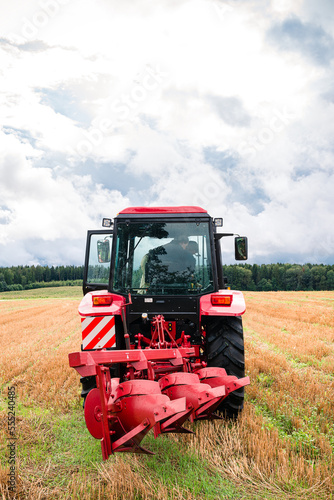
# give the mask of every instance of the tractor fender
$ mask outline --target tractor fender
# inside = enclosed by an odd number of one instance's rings
[[[121,315],[121,311],[127,300],[123,296],[108,292],[107,290],[100,290],[98,291],[90,292],[85,295],[81,301],[79,306],[78,311],[81,317],[94,316],[108,316]],[[93,297],[109,297],[111,301],[110,305],[93,305]]]
[[[246,309],[246,306],[243,294],[240,291],[224,289],[214,293],[203,295],[200,299],[200,316],[238,316],[243,315]],[[216,305],[214,303],[217,298],[222,298],[222,304]],[[227,298],[226,303],[224,303],[224,298]]]

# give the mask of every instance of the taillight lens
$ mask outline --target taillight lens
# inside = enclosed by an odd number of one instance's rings
[[[93,306],[108,306],[112,304],[113,299],[112,295],[108,294],[109,295],[97,295],[92,297],[93,301]]]
[[[211,297],[211,301],[212,305],[217,306],[231,306],[233,298],[233,295],[212,295]]]

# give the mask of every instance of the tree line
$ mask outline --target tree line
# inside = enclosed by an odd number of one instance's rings
[[[47,286],[76,285],[82,285],[84,266],[54,266],[50,267],[37,265],[38,266],[22,266],[0,267],[0,292],[36,288]]]
[[[334,265],[326,265],[322,264],[318,265],[306,264],[302,265],[294,264],[278,264],[272,264],[254,265],[244,264],[223,266],[224,275],[227,280],[227,284],[232,288],[247,291],[299,291],[334,290]]]
[[[334,290],[334,265],[292,264],[246,264],[224,265],[223,271],[228,287],[245,291],[284,291],[303,290],[307,291],[320,290]],[[22,266],[0,267],[0,292],[50,286],[73,285],[82,285],[84,266],[55,266],[50,267],[37,265],[38,266]]]

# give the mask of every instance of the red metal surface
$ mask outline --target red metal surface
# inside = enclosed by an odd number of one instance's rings
[[[190,416],[190,421],[206,418],[210,418],[213,412],[225,397],[225,389],[224,385],[214,388],[214,389],[208,384],[201,383],[198,375],[193,373],[173,373],[162,378],[159,382],[162,392],[167,395],[172,400],[185,397],[188,405],[191,404],[193,411]]]
[[[209,385],[213,388],[222,386],[223,385],[225,386],[226,396],[233,391],[250,384],[250,380],[249,377],[238,378],[235,376],[227,375],[226,370],[222,368],[212,367],[207,367],[196,371],[199,377],[201,382]]]
[[[89,316],[93,316],[120,315],[122,306],[126,303],[126,299],[122,296],[115,294],[111,294],[113,299],[111,306],[93,306],[92,296],[102,295],[106,295],[106,290],[101,290],[87,293],[83,298],[79,306],[79,314],[84,317]]]
[[[200,299],[200,315],[221,316],[238,316],[243,314],[246,310],[246,306],[244,298],[242,292],[237,291],[233,290],[222,290],[213,294],[204,295]],[[211,296],[213,295],[217,296],[218,294],[225,295],[233,295],[233,300],[231,306],[216,306],[212,305],[211,300]]]
[[[177,344],[171,332],[169,331],[167,322],[165,322],[163,315],[157,315],[152,320],[152,336],[150,344],[150,347],[161,349],[162,348],[173,347],[177,348]]]
[[[196,206],[173,206],[169,207],[129,207],[119,212],[119,214],[151,214],[158,213],[156,214],[173,213],[207,213],[207,211],[200,207]]]
[[[154,349],[121,350],[109,351],[103,350],[99,351],[79,352],[69,354],[69,365],[77,370],[81,376],[96,375],[96,367],[99,365],[110,366],[119,363],[129,363],[137,370],[144,370],[148,369],[148,361],[156,362],[161,361],[170,361],[174,367],[178,366],[183,367],[183,358],[195,357],[196,351],[193,346],[188,348]]]
[[[185,403],[186,409],[181,409],[174,415],[172,415],[168,418],[161,422],[158,422],[154,428],[154,434],[155,438],[162,433],[176,432],[177,433],[192,433],[192,432],[182,427],[182,424],[189,418],[193,411],[192,405],[184,398],[180,398],[170,402],[169,406],[172,407],[178,408],[181,401]]]
[[[85,403],[84,411],[86,424],[87,428],[92,436],[97,439],[101,439],[103,436],[102,420],[103,416],[99,389],[96,388],[91,390],[87,396]]]

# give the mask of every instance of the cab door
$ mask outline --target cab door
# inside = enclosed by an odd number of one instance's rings
[[[110,270],[112,250],[113,232],[111,229],[87,231],[87,238],[83,285],[83,293],[85,294],[91,291],[100,290],[106,290],[109,288]]]

